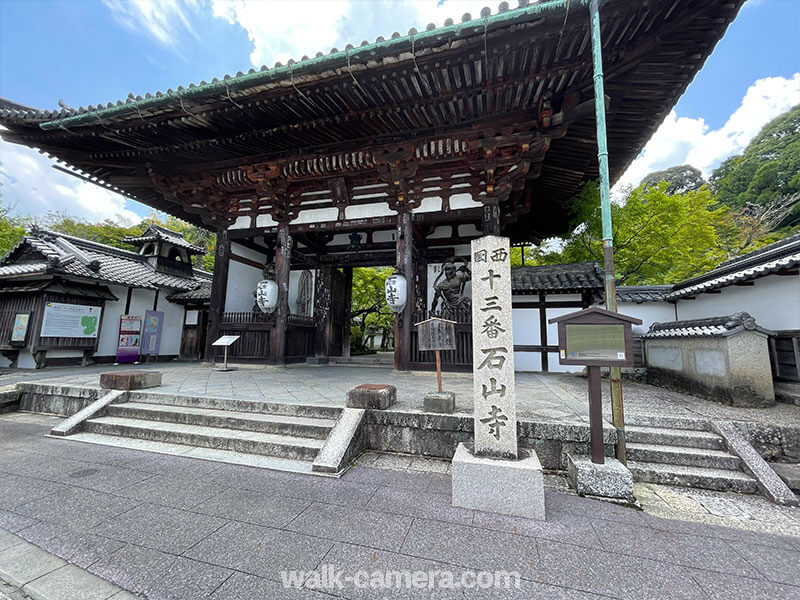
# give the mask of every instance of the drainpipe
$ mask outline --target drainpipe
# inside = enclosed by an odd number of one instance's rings
[[[613,312],[617,311],[612,222],[610,200],[610,188],[606,131],[605,99],[603,75],[602,50],[599,9],[599,0],[590,0],[590,18],[593,60],[598,156],[600,184],[603,248],[605,279],[605,301],[606,309]],[[616,458],[626,465],[626,454],[621,374],[619,367],[611,367],[611,378],[612,419],[617,433]]]

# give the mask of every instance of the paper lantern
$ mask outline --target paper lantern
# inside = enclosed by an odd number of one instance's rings
[[[256,303],[261,310],[266,313],[271,313],[276,309],[278,302],[278,286],[276,282],[272,280],[264,280],[257,283],[256,294]]]
[[[385,296],[388,307],[395,313],[401,313],[407,301],[407,283],[405,278],[402,274],[396,273],[388,277],[385,282]]]

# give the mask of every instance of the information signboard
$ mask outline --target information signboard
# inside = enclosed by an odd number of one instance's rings
[[[624,324],[574,324],[569,323],[565,324],[566,332],[566,346],[564,358],[574,359],[621,360],[626,360],[625,329]]]
[[[21,345],[25,343],[27,336],[31,313],[27,312],[25,313],[16,313],[14,320],[10,340],[11,344]]]
[[[122,315],[120,318],[120,323],[117,355],[116,359],[118,363],[125,363],[136,362],[139,357],[139,353],[141,345],[141,329],[142,317],[133,315]]]
[[[94,306],[47,302],[45,305],[40,337],[91,338],[97,338],[102,307]]]
[[[160,343],[163,329],[164,315],[164,311],[155,311],[147,310],[145,314],[142,336],[141,355],[158,355],[160,350]]]

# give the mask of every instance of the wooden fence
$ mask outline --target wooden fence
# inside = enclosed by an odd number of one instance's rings
[[[229,358],[264,361],[270,359],[270,343],[275,323],[275,315],[258,312],[224,312],[220,328],[220,335],[239,335],[240,337],[229,349]],[[314,354],[315,324],[312,318],[295,315],[289,315],[285,358],[290,361],[306,360],[305,358]],[[216,354],[218,359],[222,358],[222,349],[218,348]]]

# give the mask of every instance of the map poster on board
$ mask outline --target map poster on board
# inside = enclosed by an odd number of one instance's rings
[[[10,341],[13,344],[24,344],[27,336],[31,313],[27,312],[25,313],[18,313],[15,315]]]
[[[118,342],[118,347],[116,361],[119,363],[128,363],[138,361],[140,348],[142,316],[122,315],[120,318],[120,324]]]
[[[155,311],[147,310],[145,314],[142,336],[141,355],[159,355],[161,337],[164,320],[164,311]]]
[[[102,307],[48,302],[45,305],[40,337],[97,338]]]

